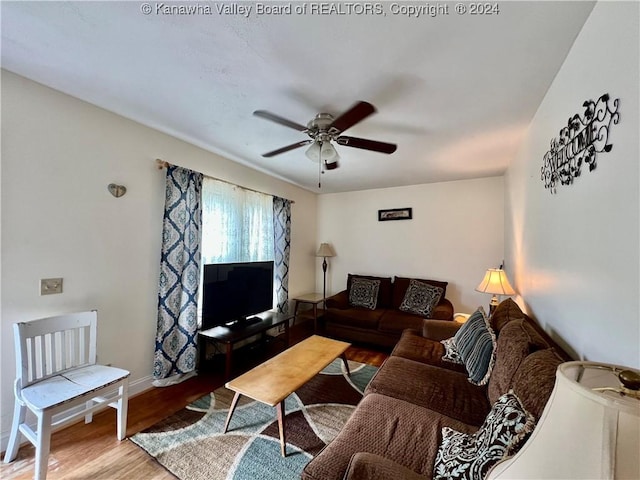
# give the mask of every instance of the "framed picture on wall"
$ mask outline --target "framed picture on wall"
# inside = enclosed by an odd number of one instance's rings
[[[392,209],[378,210],[378,221],[403,220],[407,220],[412,219],[412,208],[395,208],[397,209]]]

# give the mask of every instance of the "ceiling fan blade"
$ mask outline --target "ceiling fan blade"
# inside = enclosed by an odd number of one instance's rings
[[[307,129],[307,127],[274,114],[264,110],[257,110],[253,112],[253,116],[257,116],[290,128],[300,131],[305,132]]]
[[[390,154],[396,151],[398,145],[355,137],[341,136],[336,138],[336,142],[341,145],[380,152],[383,153]]]
[[[268,152],[261,155],[266,158],[275,156],[280,154],[309,144],[313,142],[312,138],[307,140],[302,141]]]
[[[356,124],[375,112],[377,111],[374,106],[367,102],[359,101],[348,110],[336,118],[330,126],[329,129],[334,129],[338,132],[342,132]]]

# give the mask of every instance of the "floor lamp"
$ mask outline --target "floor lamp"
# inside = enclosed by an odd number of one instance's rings
[[[317,257],[323,257],[323,261],[322,265],[323,271],[323,308],[326,308],[325,302],[326,298],[326,274],[328,265],[327,258],[336,256],[335,252],[329,243],[322,243],[321,244],[316,254]]]

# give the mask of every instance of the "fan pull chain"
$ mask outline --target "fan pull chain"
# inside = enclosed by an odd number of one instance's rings
[[[318,173],[318,187],[320,190],[321,186],[321,182],[322,164],[322,157],[321,154],[318,163],[319,168]]]

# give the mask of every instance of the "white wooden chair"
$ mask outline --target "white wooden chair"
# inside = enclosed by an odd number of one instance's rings
[[[13,423],[4,460],[7,464],[15,459],[19,446],[19,433],[23,434],[35,447],[35,479],[42,480],[46,478],[51,433],[54,428],[85,416],[85,423],[91,423],[93,412],[107,405],[117,409],[117,435],[119,440],[125,439],[128,401],[128,371],[113,367],[96,364],[96,345],[97,311],[88,311],[13,324],[16,354],[15,403]],[[38,418],[35,432],[26,421],[27,408]]]

